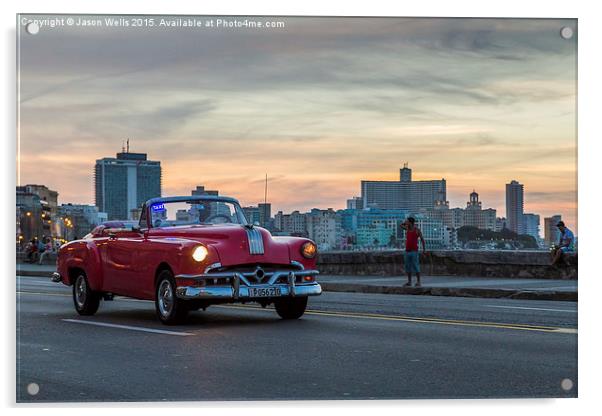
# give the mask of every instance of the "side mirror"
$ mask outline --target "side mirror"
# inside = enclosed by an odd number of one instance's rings
[[[109,232],[108,235],[109,239],[116,239],[117,235],[117,234],[113,232]]]

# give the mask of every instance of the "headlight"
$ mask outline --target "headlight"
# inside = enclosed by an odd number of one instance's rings
[[[194,249],[192,256],[194,260],[198,262],[202,262],[206,258],[208,254],[208,249],[204,246],[199,246]]]
[[[315,257],[317,253],[317,249],[316,245],[312,242],[305,242],[301,247],[301,254],[306,258],[310,259]]]

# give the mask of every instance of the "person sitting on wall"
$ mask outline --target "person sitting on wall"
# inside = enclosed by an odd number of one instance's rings
[[[560,237],[558,246],[553,249],[552,254],[552,264],[556,265],[563,261],[566,265],[570,265],[567,254],[574,253],[574,236],[573,232],[566,227],[563,221],[559,221],[557,225],[560,232]]]
[[[29,241],[30,242],[26,245],[25,250],[27,260],[25,261],[32,263],[36,261],[38,248],[37,238],[34,238]]]
[[[44,258],[51,254],[53,251],[53,247],[52,242],[50,237],[46,237],[46,240],[44,246],[44,250],[40,250],[39,262],[40,266],[43,262]]]

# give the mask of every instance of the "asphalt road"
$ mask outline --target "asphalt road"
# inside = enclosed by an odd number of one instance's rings
[[[103,303],[94,317],[79,317],[73,309],[70,288],[41,277],[21,277],[17,282],[17,400],[21,402],[78,401],[248,400],[335,399],[385,399],[577,397],[577,305],[573,302],[562,302],[342,293],[326,293],[310,300],[307,313],[298,321],[281,321],[274,311],[249,305],[216,306],[192,314],[185,325],[167,328],[156,320],[153,303],[122,298]]]

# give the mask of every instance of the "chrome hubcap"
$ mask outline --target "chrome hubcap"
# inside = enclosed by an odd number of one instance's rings
[[[85,277],[81,275],[77,278],[75,285],[75,299],[78,306],[78,307],[83,308],[85,304],[86,300],[86,296],[87,290]]]
[[[171,283],[167,280],[163,280],[159,286],[158,295],[158,302],[159,310],[162,316],[166,317],[171,313],[173,306],[174,301],[174,297]]]

